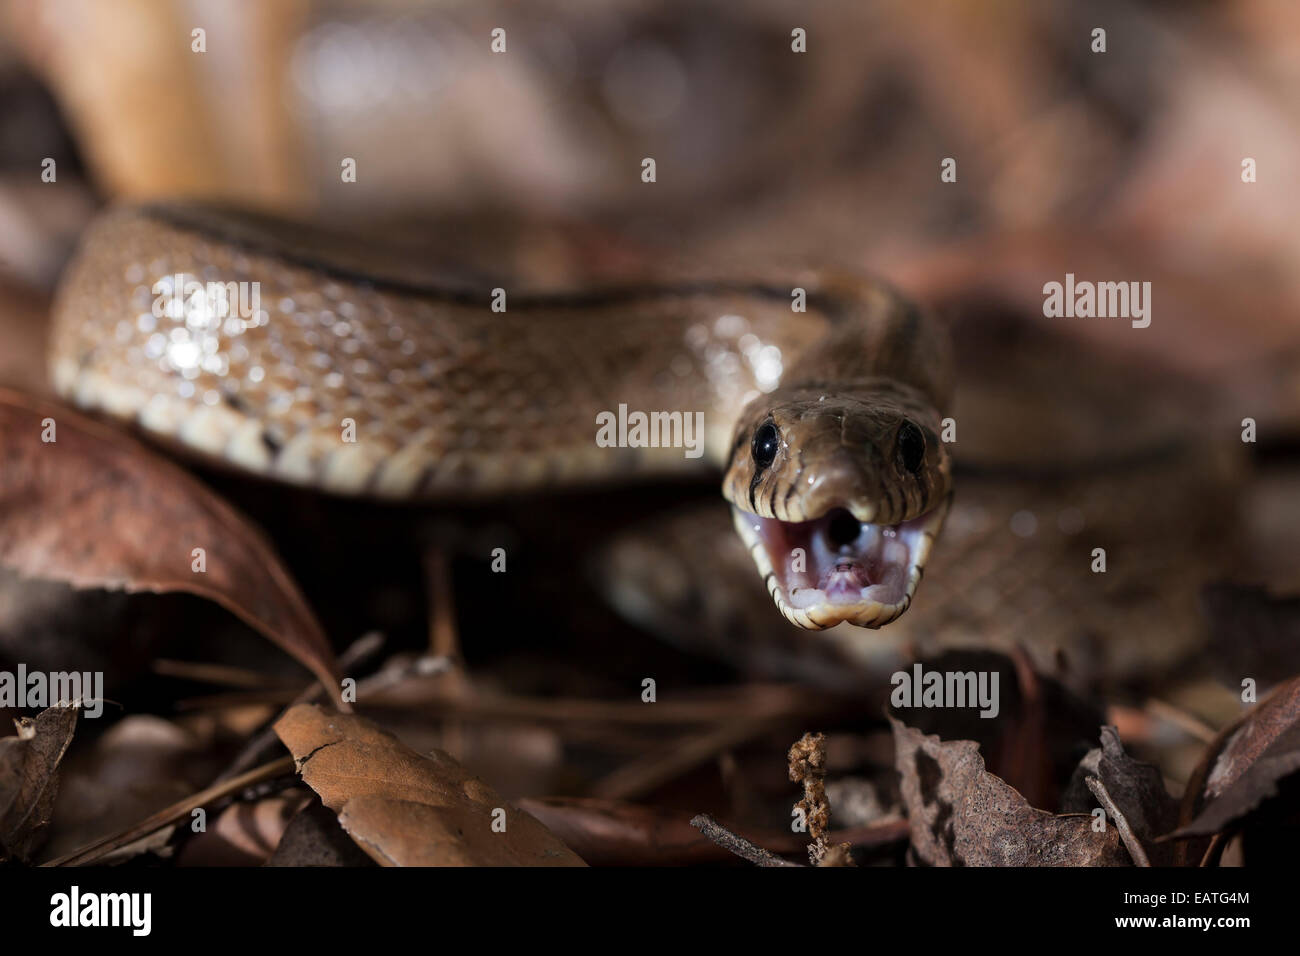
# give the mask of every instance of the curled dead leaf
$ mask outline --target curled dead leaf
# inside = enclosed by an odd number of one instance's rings
[[[423,756],[364,718],[327,712],[312,704],[301,704],[290,709],[275,725],[275,731],[294,756],[303,779],[338,816],[341,826],[372,859],[386,866],[583,866],[584,862],[535,818],[508,805],[490,786],[472,775],[450,755],[437,750]]]
[[[373,867],[378,865],[354,843],[342,829],[335,814],[321,804],[318,798],[312,798],[290,821],[266,865],[270,867]]]
[[[117,720],[67,757],[60,766],[60,785],[51,823],[51,838],[42,848],[41,858],[52,859],[74,851],[107,833],[118,832],[202,788],[221,768],[206,749],[212,742],[169,720],[149,714],[132,714]],[[147,841],[138,842],[102,859],[105,864],[116,864],[144,852],[161,850],[172,833],[169,827]]]
[[[17,722],[17,735],[0,739],[0,862],[12,859],[25,860],[37,846],[52,815],[58,787],[58,766],[73,736],[79,711],[79,706],[56,706],[44,710],[34,718],[25,718]]]
[[[1115,827],[1094,831],[1092,816],[1079,814],[1057,815],[1032,807],[1020,793],[987,770],[974,741],[945,741],[924,734],[890,717],[895,739],[897,769],[901,778],[900,788],[910,823],[913,849],[923,862],[937,866],[1108,866],[1129,864]]]
[[[1177,862],[1174,846],[1156,841],[1176,828],[1178,817],[1178,802],[1169,794],[1160,771],[1154,765],[1136,760],[1126,753],[1116,728],[1108,726],[1101,729],[1101,746],[1090,751],[1080,763],[1063,800],[1062,808],[1068,811],[1091,813],[1102,799],[1099,790],[1112,805],[1106,807],[1108,814],[1125,822],[1120,834],[1135,861],[1145,859],[1155,865],[1172,865]]]
[[[1183,825],[1173,836],[1178,837],[1209,836],[1223,831],[1244,818],[1269,798],[1278,794],[1280,781],[1300,771],[1300,678],[1294,678],[1275,690],[1240,719],[1219,734],[1189,782],[1182,810]]]
[[[63,581],[77,587],[157,592],[187,592],[214,601],[265,635],[311,670],[336,700],[339,683],[332,649],[306,600],[269,543],[249,521],[193,477],[128,436],[60,406],[0,388],[0,562],[28,577]],[[196,548],[203,548],[204,572],[193,570]]]

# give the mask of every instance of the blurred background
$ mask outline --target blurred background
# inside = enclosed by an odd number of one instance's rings
[[[1202,373],[1223,373],[1293,344],[1297,243],[1297,10],[1283,0],[1176,3],[1142,2],[847,3],[543,2],[534,4],[173,0],[56,0],[2,4],[0,266],[12,282],[48,291],[85,218],[107,200],[198,195],[414,236],[432,250],[557,286],[641,272],[671,256],[697,263],[778,259],[842,263],[885,275],[924,297],[979,279],[1007,294],[1039,298],[1038,274],[1133,263],[1162,278],[1161,312],[1179,316],[1123,343]],[[36,176],[45,158],[57,161],[58,189]],[[940,182],[942,159],[956,159],[956,182]],[[1258,183],[1240,181],[1245,157],[1256,160]],[[657,162],[653,186],[640,180],[645,157]],[[356,182],[342,182],[343,160],[356,160]],[[804,30],[807,53],[792,52],[794,30]],[[1092,52],[1096,28],[1105,29],[1105,53]],[[492,51],[495,29],[504,30],[505,53]],[[1111,331],[1085,322],[1070,334]]]
[[[1102,708],[1175,779],[1186,779],[1206,740],[1185,728],[1223,725],[1239,710],[1233,690],[1244,668],[1276,680],[1300,670],[1300,554],[1300,6],[1286,0],[893,2],[608,0],[319,2],[308,0],[6,0],[0,3],[0,384],[44,392],[44,318],[62,266],[94,213],[112,201],[201,196],[402,242],[426,263],[561,288],[639,278],[674,269],[753,272],[767,263],[835,264],[884,276],[953,322],[961,367],[975,371],[965,409],[998,410],[1005,427],[958,450],[972,509],[954,516],[951,573],[928,573],[914,611],[870,641],[885,671],[916,655],[1023,644],[1025,634],[1001,626],[956,633],[999,600],[1035,622],[1034,664]],[[673,619],[674,579],[699,580],[699,568],[646,571],[646,544],[597,560],[632,577],[631,591],[599,581],[552,619],[466,624],[460,640],[477,678],[524,693],[581,696],[621,693],[648,665],[708,687],[750,672],[791,675],[788,655],[760,661],[754,647],[789,637],[764,597]],[[1117,575],[1104,599],[1068,600],[1052,571],[1065,546],[1038,540],[1006,572],[1019,580],[1047,570],[1018,596],[998,577],[990,597],[969,577],[992,533],[1044,487],[1059,509],[1089,509],[1082,492],[1035,477],[1056,460],[1038,440],[1067,428],[1084,451],[1169,428],[1180,442],[1232,445],[1230,467],[1087,480],[1094,512],[1156,541],[1148,568],[1180,564],[1164,578]],[[424,540],[406,541],[407,514],[294,498],[213,478],[270,529],[337,641],[376,628],[417,645],[425,632]],[[589,533],[679,502],[644,490],[637,497],[445,516],[434,537],[473,556],[505,536],[528,569],[566,565]],[[561,738],[532,727],[513,736],[437,726],[435,739],[485,763],[510,767],[505,793],[591,792],[592,762],[607,771],[646,741]],[[1043,321],[1041,286],[1070,272],[1082,278],[1153,282],[1153,324],[1137,331],[1125,321]],[[737,815],[748,791],[729,749],[727,761],[689,778],[608,779],[594,791],[699,806],[701,788],[725,789]],[[28,641],[30,616],[67,602],[27,591],[0,604],[0,633]],[[482,562],[456,555],[457,603],[493,601]],[[626,608],[649,594],[670,620],[627,623],[599,604],[597,591]],[[522,575],[514,607],[554,606],[555,581]],[[869,732],[833,758],[848,767],[881,757]],[[981,469],[1012,463],[1019,483],[980,485]],[[1005,331],[1009,320],[1049,327],[1050,341]],[[1243,417],[1258,421],[1258,448],[1237,441]],[[1176,509],[1155,507],[1171,487],[1192,488]],[[665,561],[703,554],[678,537]],[[951,611],[946,623],[922,616],[926,599]],[[349,580],[364,600],[337,593],[347,559]],[[655,159],[655,182],[642,181],[643,159]],[[751,650],[721,645],[741,630]],[[955,182],[940,179],[944,160],[955,160]]]

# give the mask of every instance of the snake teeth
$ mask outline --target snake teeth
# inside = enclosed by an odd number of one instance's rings
[[[875,629],[895,620],[909,607],[933,541],[947,512],[947,501],[935,509],[896,525],[884,526],[859,521],[845,508],[838,508],[813,521],[787,522],[734,509],[735,525],[748,547],[778,609],[790,622],[807,629],[823,629],[844,622]]]

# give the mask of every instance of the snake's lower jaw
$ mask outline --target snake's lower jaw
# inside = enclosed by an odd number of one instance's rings
[[[876,629],[898,618],[909,607],[931,549],[946,516],[950,501],[946,497],[938,507],[892,527],[859,522],[845,508],[837,508],[816,519],[804,522],[786,522],[753,514],[733,506],[733,517],[738,533],[746,544],[776,606],[787,619],[801,628],[821,630],[843,622]]]

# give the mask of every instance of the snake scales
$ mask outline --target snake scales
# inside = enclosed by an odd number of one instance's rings
[[[678,447],[600,447],[595,440],[598,416],[616,409],[704,415],[707,458],[726,469],[723,487],[740,534],[781,613],[803,628],[824,628],[843,622],[878,628],[907,610],[948,507],[952,466],[939,427],[951,390],[949,350],[943,331],[921,312],[876,282],[802,274],[785,283],[691,282],[563,296],[508,294],[495,311],[493,289],[420,281],[377,265],[372,250],[276,221],[192,204],[118,208],[105,214],[88,232],[58,291],[50,343],[55,388],[77,404],[130,422],[191,452],[252,473],[339,493],[401,499],[456,499],[690,471],[701,467]],[[230,298],[218,306],[208,292],[189,297],[190,283],[231,288]],[[806,311],[795,311],[796,288],[807,292]]]

